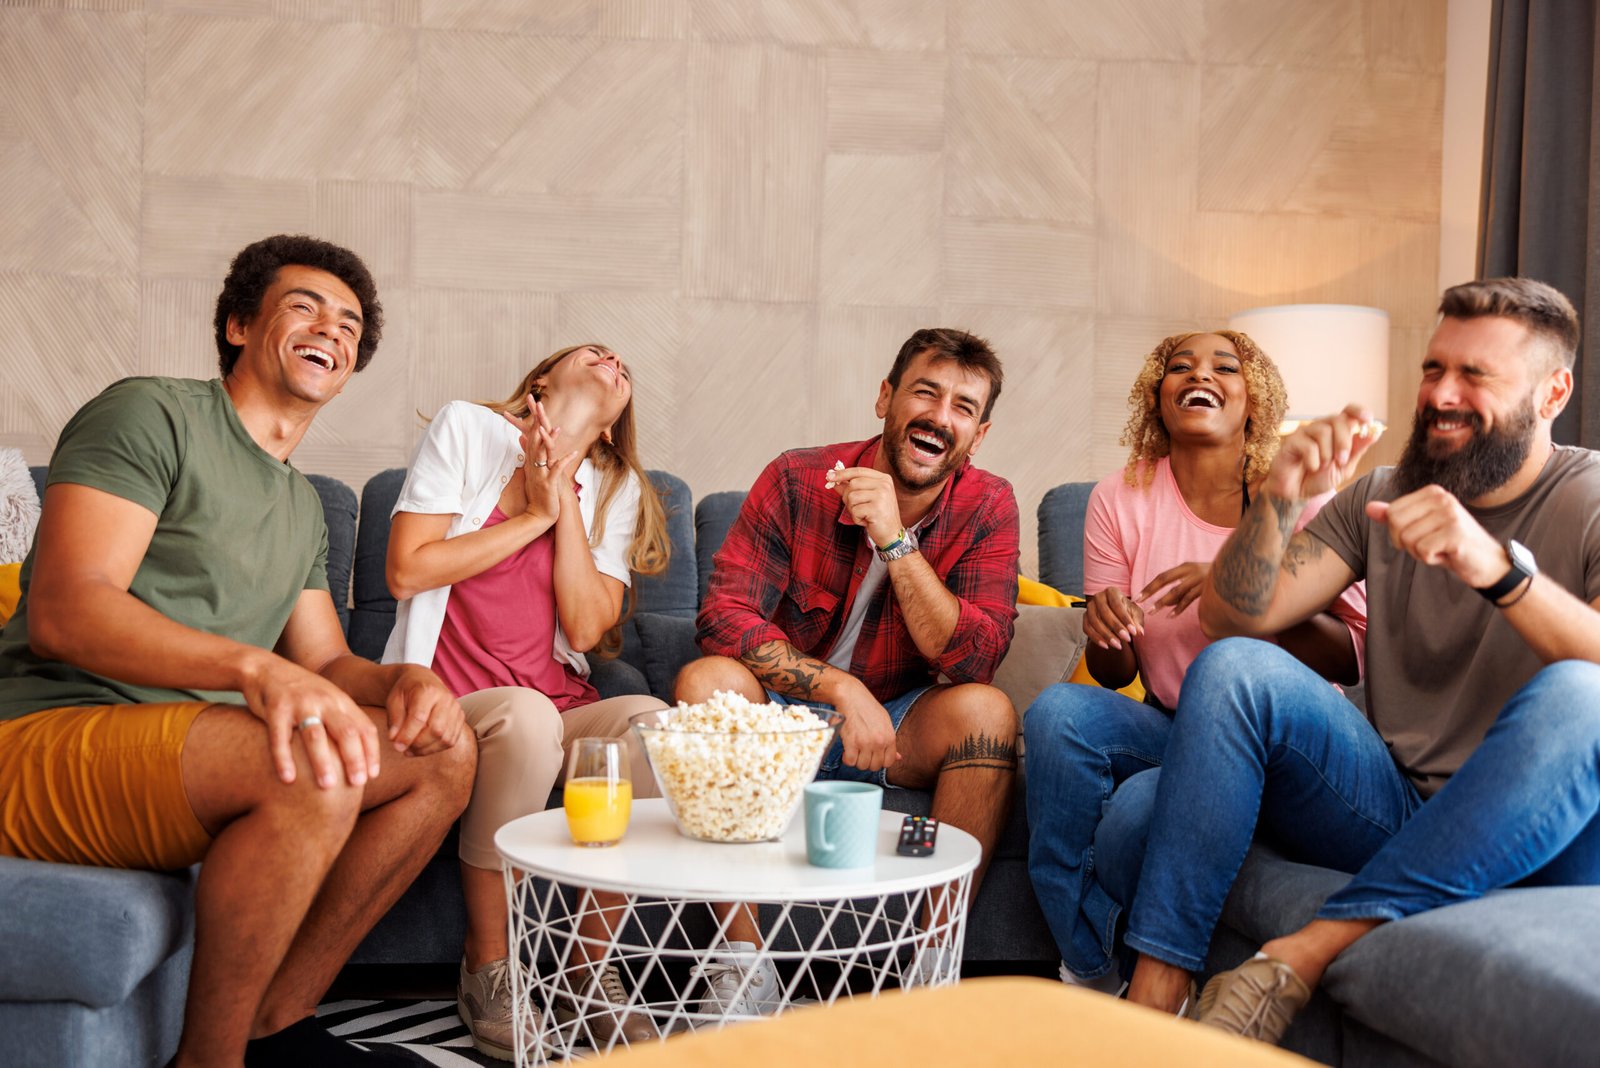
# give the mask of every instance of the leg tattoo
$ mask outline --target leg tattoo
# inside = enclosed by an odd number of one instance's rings
[[[941,762],[940,772],[976,768],[1012,772],[1017,767],[1016,741],[997,736],[993,737],[981,732],[976,737],[969,735],[958,744],[948,748]]]

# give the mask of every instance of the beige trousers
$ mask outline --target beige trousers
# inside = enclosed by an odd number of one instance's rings
[[[581,737],[623,737],[635,798],[660,796],[632,724],[640,719],[650,722],[666,706],[648,695],[629,695],[578,706],[561,713],[545,695],[529,688],[503,687],[473,692],[459,701],[478,742],[478,767],[471,800],[461,818],[459,857],[470,866],[499,871],[502,863],[492,841],[497,829],[513,819],[544,810],[550,791],[564,779],[567,747]]]

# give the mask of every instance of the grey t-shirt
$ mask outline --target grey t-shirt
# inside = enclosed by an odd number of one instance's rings
[[[1388,745],[1396,763],[1426,797],[1438,789],[1478,745],[1510,697],[1544,665],[1497,608],[1442,567],[1426,566],[1390,544],[1387,527],[1365,516],[1367,501],[1394,499],[1391,468],[1380,468],[1338,493],[1304,529],[1335,551],[1367,586],[1369,620],[1366,651],[1367,715]],[[1496,540],[1514,539],[1532,550],[1543,581],[1554,581],[1589,604],[1600,597],[1600,453],[1558,445],[1532,487],[1516,500],[1493,509],[1467,509]]]

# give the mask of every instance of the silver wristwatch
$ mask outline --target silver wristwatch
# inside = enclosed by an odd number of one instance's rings
[[[914,533],[902,529],[896,539],[887,546],[881,547],[873,546],[879,559],[884,562],[891,562],[917,551],[918,547]]]

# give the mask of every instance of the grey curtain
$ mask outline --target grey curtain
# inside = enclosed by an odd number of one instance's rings
[[[1600,82],[1596,78],[1596,55],[1600,48],[1600,27],[1594,0],[1496,0],[1493,7],[1477,276],[1521,275],[1546,281],[1563,291],[1578,309],[1585,335],[1576,370],[1575,396],[1555,425],[1555,440],[1600,449],[1600,256],[1600,135]]]

